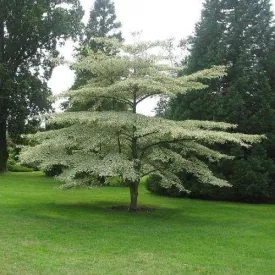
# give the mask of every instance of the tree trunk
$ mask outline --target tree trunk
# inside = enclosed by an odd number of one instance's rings
[[[130,196],[131,200],[129,208],[129,211],[137,211],[138,209],[137,205],[138,193],[139,181],[135,181],[137,182],[131,182],[129,183],[130,191]],[[140,171],[140,163],[138,160],[138,153],[137,144],[138,140],[135,134],[137,130],[136,126],[134,124],[133,128],[132,147],[131,145],[132,151],[132,158],[134,162],[134,166],[137,173],[138,172]],[[133,113],[136,114],[137,100],[137,88],[134,89],[133,108]]]
[[[132,182],[130,185],[130,198],[131,200],[129,208],[130,211],[137,211],[138,209],[137,205],[138,193],[139,182]]]
[[[7,167],[8,154],[7,145],[6,127],[6,122],[4,121],[5,122],[0,122],[0,172],[2,172],[6,171]]]
[[[5,108],[5,104],[3,96],[3,91],[0,90],[0,112],[1,110],[0,117],[0,172],[2,172],[6,171],[7,165],[8,154],[7,147],[7,140],[6,131],[7,129],[5,116],[3,116],[3,109]],[[2,67],[4,63],[5,57],[5,46],[4,42],[5,42],[4,38],[5,32],[4,28],[3,9],[2,4],[0,7],[0,67]],[[1,89],[3,85],[3,75],[1,75],[0,88]]]

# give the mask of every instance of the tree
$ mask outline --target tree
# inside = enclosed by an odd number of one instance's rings
[[[88,49],[92,49],[94,50],[99,49],[106,52],[108,54],[114,54],[108,48],[104,48],[102,43],[95,42],[97,38],[115,38],[122,42],[121,23],[117,19],[115,7],[114,3],[110,0],[96,0],[90,12],[90,16],[89,21],[85,29],[84,36],[84,40],[82,46],[79,50],[78,55],[79,59],[88,55]],[[86,84],[92,77],[88,71],[77,71],[76,80],[73,87],[74,89],[78,88],[82,85]],[[96,103],[92,102],[93,103],[86,103],[86,109],[90,108]],[[79,106],[75,106],[76,109]]]
[[[218,143],[237,143],[245,147],[254,142],[260,141],[262,137],[228,132],[234,125],[223,123],[196,121],[189,121],[177,122],[155,117],[147,117],[136,113],[137,105],[147,98],[157,95],[174,96],[179,93],[203,88],[207,86],[200,83],[200,79],[212,79],[224,74],[224,67],[216,67],[195,73],[189,76],[176,77],[179,68],[165,65],[163,54],[159,55],[151,54],[163,44],[159,42],[144,42],[132,45],[126,45],[115,40],[105,40],[99,39],[100,43],[104,43],[121,54],[111,56],[101,51],[90,52],[87,57],[74,65],[75,70],[88,70],[96,77],[86,85],[76,90],[72,90],[65,93],[74,102],[85,102],[91,98],[109,98],[128,105],[130,111],[122,112],[68,112],[54,115],[50,123],[55,130],[39,133],[29,137],[33,146],[25,149],[21,156],[22,162],[45,169],[49,165],[57,164],[65,167],[58,179],[65,182],[64,188],[92,184],[92,176],[115,177],[121,177],[129,187],[131,200],[129,210],[137,210],[138,187],[142,176],[154,174],[161,177],[163,186],[176,186],[182,190],[185,190],[177,174],[182,170],[192,173],[202,182],[220,186],[229,186],[227,182],[216,177],[203,161],[203,157],[215,161],[229,157],[211,149],[211,145]]]
[[[50,103],[48,99],[50,92],[46,83],[50,76],[53,68],[52,57],[57,57],[58,53],[57,49],[58,41],[62,42],[69,37],[76,37],[80,29],[83,12],[79,0],[41,1],[27,0],[25,1],[5,0],[0,1],[0,172],[6,170],[6,165],[8,156],[7,147],[7,130],[11,133],[24,131],[24,124],[34,115],[47,111],[50,107]]]
[[[271,9],[270,0],[255,0],[251,1],[243,0],[237,1],[209,0],[205,2],[201,20],[197,25],[195,35],[189,40],[190,54],[187,59],[185,73],[191,73],[215,65],[228,65],[227,75],[223,78],[204,82],[209,88],[203,91],[198,91],[184,95],[179,95],[176,99],[172,100],[166,109],[165,114],[167,118],[179,120],[192,119],[197,119],[215,121],[224,121],[230,123],[238,124],[237,130],[249,134],[267,134],[269,139],[262,144],[262,150],[257,150],[258,153],[264,151],[265,159],[262,153],[258,155],[258,162],[265,166],[266,159],[272,160],[274,168],[274,147],[275,141],[274,137],[275,129],[275,100],[274,96],[275,84],[274,80],[275,58],[274,54],[275,44],[275,36],[274,19]],[[228,174],[228,163],[218,167],[218,172],[228,175],[232,185],[236,184],[236,197],[245,194],[237,193],[243,190],[237,186],[243,179],[234,167],[244,164],[243,159],[237,158],[231,162],[231,170]],[[264,185],[259,182],[260,186],[270,186],[267,198],[275,195],[270,182],[274,182],[274,172],[267,174],[259,168],[257,177],[267,179]],[[242,154],[246,160],[250,159],[251,150],[242,150]],[[246,176],[246,184],[250,185],[255,180]],[[228,153],[236,152],[236,147],[231,147],[226,149]],[[263,196],[267,191],[263,189]],[[251,171],[250,176],[256,172]],[[252,157],[256,157],[254,152]],[[254,193],[258,193],[258,188]]]
[[[117,19],[115,7],[113,1],[109,0],[96,0],[94,4],[93,8],[90,13],[90,18],[86,28],[85,34],[86,36],[85,41],[90,44],[93,40],[93,43],[97,44],[94,38],[104,37],[107,38],[115,38],[122,42],[121,24]]]
[[[117,54],[110,49],[105,47],[102,43],[96,42],[96,38],[115,38],[119,40],[119,41],[123,41],[121,30],[121,23],[117,19],[114,3],[110,0],[96,0],[90,13],[89,21],[85,29],[84,36],[84,40],[81,46],[78,50],[77,56],[79,60],[82,58],[87,56],[89,49],[95,50],[99,49],[110,55]],[[78,111],[83,111],[91,109],[98,110],[121,110],[125,109],[125,105],[121,103],[116,102],[105,99],[100,101],[92,99],[92,100],[83,104],[75,103],[74,105],[70,105],[69,101],[66,101],[63,105],[64,109]],[[92,79],[93,75],[89,71],[84,70],[76,72],[76,79],[72,89],[78,88],[83,85],[87,84],[88,81]]]

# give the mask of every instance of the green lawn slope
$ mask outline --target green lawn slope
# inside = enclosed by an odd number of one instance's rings
[[[62,191],[54,189],[59,183],[38,173],[9,173],[0,176],[0,274],[97,274],[144,274],[148,275],[167,274],[231,274],[258,274],[275,274],[275,205],[256,205],[176,199],[153,196],[141,186],[139,203],[156,209],[152,212],[131,213],[113,210],[109,207],[128,203],[129,196],[127,188],[102,187],[89,190],[76,190]]]

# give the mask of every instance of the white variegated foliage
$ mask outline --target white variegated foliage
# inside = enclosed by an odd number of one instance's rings
[[[154,53],[162,46],[162,42],[148,42],[132,45],[124,45],[115,40],[104,41],[109,48],[113,47],[119,54],[115,56],[107,56],[101,52],[92,52],[73,66],[75,70],[88,70],[95,76],[88,84],[78,89],[65,92],[62,96],[66,98],[70,98],[71,102],[83,102],[93,99],[109,98],[129,105],[129,112],[67,112],[53,115],[49,122],[52,130],[38,133],[28,137],[32,146],[24,148],[21,155],[22,162],[30,165],[37,166],[44,170],[53,165],[62,165],[65,169],[58,179],[63,181],[70,187],[91,183],[92,176],[99,176],[110,177],[119,176],[129,183],[137,182],[145,175],[156,174],[161,176],[163,186],[177,185],[179,189],[184,190],[181,180],[177,177],[178,173],[184,170],[195,175],[200,182],[221,186],[229,186],[226,181],[216,178],[203,160],[214,161],[229,157],[208,147],[215,144],[236,143],[242,146],[249,146],[253,143],[262,140],[261,136],[246,135],[238,133],[229,133],[237,126],[232,124],[203,121],[173,121],[136,114],[136,108],[139,103],[152,96],[173,97],[180,93],[191,92],[196,89],[202,89],[206,87],[199,80],[214,78],[224,75],[225,67],[214,67],[188,76],[176,77],[180,68],[167,65],[165,53],[160,55]]]

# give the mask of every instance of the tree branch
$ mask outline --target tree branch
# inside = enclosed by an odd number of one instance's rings
[[[147,95],[141,98],[137,101],[137,105],[138,104],[144,100],[153,96],[159,95],[162,93],[152,93],[154,94]]]
[[[137,138],[142,138],[155,134],[156,134],[160,131],[155,130],[157,131],[153,131],[153,132],[138,136],[135,137]]]
[[[132,102],[128,100],[115,97],[110,96],[98,95],[88,95],[91,97],[96,98],[111,99],[116,100],[116,101],[125,103],[131,105],[129,106],[133,106],[133,103]]]
[[[155,146],[158,146],[166,144],[176,143],[186,140],[186,138],[181,138],[183,139],[177,139],[164,141],[160,141],[147,146],[142,149],[141,150],[140,159],[142,159],[147,150]]]
[[[152,170],[143,174],[142,177],[149,175],[157,171],[159,171],[159,169],[156,169]]]

